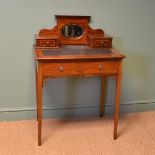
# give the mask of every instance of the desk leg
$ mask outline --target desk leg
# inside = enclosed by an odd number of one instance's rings
[[[120,100],[121,84],[122,75],[121,66],[121,61],[118,66],[118,74],[116,80],[116,90],[115,103],[115,107],[114,122],[114,130],[113,139],[117,139],[117,129],[119,116],[119,112]]]
[[[37,66],[36,61],[35,63],[35,69],[36,83],[36,104],[37,118],[37,122],[38,120],[38,87],[37,84],[38,86],[37,81],[38,77]]]
[[[37,112],[38,114],[37,113],[38,118],[38,144],[40,147],[41,143],[41,137],[42,123],[42,83],[43,79],[42,72],[42,63],[39,62],[38,65],[38,69],[37,84],[37,100],[38,104],[37,102],[38,108]]]
[[[101,79],[101,89],[100,102],[100,117],[104,116],[104,92],[105,80],[105,76],[102,76]]]

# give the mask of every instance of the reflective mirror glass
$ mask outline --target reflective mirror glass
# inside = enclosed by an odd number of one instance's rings
[[[79,25],[73,24],[67,24],[69,25],[64,25],[61,30],[61,33],[63,37],[68,38],[72,38],[76,39],[82,36],[83,34],[83,30]]]

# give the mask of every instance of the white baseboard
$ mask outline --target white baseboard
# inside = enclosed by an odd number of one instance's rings
[[[45,118],[50,117],[67,117],[86,116],[95,116],[99,114],[99,105],[89,105],[85,106],[80,104],[81,105],[71,106],[58,106],[54,107],[50,106],[43,106],[43,113]],[[14,107],[4,108],[0,108],[0,120],[9,120],[28,119],[32,119],[36,117],[36,107],[34,106],[30,106],[32,107]],[[155,110],[155,99],[149,99],[147,100],[139,100],[122,103],[120,105],[120,113],[135,112],[153,110]],[[108,114],[113,114],[114,110],[114,104],[106,104],[105,107],[105,113]]]

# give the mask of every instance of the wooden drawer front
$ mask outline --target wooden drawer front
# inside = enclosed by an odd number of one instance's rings
[[[40,39],[38,40],[37,41],[37,46],[42,47],[57,47],[57,43],[55,39]]]
[[[102,62],[87,62],[85,66],[84,74],[103,74],[101,73],[106,74],[113,74],[117,73],[117,62],[104,62],[100,61]]]
[[[43,66],[43,75],[46,76],[51,76],[55,77],[58,76],[73,75],[80,75],[81,73],[81,64],[79,63],[45,63]]]
[[[110,40],[97,39],[96,41],[95,39],[94,46],[96,47],[109,48],[111,47],[111,43]]]

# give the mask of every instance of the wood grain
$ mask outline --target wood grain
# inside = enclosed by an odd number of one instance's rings
[[[100,106],[100,116],[104,116],[104,101],[105,93],[104,89],[105,83],[105,78],[108,76],[116,76],[116,89],[115,106],[114,125],[114,129],[113,138],[116,139],[117,137],[117,130],[119,115],[119,107],[121,86],[122,68],[121,69],[123,59],[125,56],[112,48],[112,37],[104,35],[104,31],[100,29],[91,29],[88,25],[89,19],[90,21],[90,16],[67,16],[60,15],[56,16],[57,20],[57,24],[54,28],[50,30],[46,29],[42,29],[36,37],[36,44],[34,47],[36,65],[36,99],[38,127],[38,145],[41,146],[42,122],[42,93],[43,81],[49,78],[54,77],[69,77],[76,76],[74,77],[95,76],[101,76],[101,83]],[[67,24],[78,24],[84,29],[84,34],[80,38],[76,39],[71,38],[67,39],[62,36],[60,32],[61,28]]]

